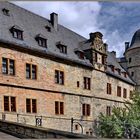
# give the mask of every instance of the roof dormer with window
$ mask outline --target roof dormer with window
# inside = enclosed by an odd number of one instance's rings
[[[67,46],[62,42],[60,41],[56,43],[57,48],[59,49],[60,53],[67,54]]]
[[[9,11],[8,9],[4,8],[3,7],[2,11],[4,15],[9,16],[10,16]]]
[[[15,25],[10,28],[10,32],[11,32],[13,37],[20,40],[23,40],[23,31],[19,26]]]
[[[38,34],[35,38],[35,39],[37,42],[39,46],[43,47],[47,47],[47,40],[42,34]]]

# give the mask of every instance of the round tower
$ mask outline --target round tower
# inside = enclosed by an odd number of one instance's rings
[[[139,91],[140,91],[140,29],[136,31],[133,36],[132,39],[130,46],[129,47],[129,43],[127,41],[125,44],[125,55],[127,62],[127,68],[129,73],[131,77],[134,81],[135,83],[136,81],[136,90]]]

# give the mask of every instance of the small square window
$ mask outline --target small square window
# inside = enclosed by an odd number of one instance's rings
[[[8,9],[4,8],[2,10],[4,15],[9,16],[10,16],[9,11]]]
[[[51,27],[47,26],[44,27],[46,28],[48,32],[51,32]]]

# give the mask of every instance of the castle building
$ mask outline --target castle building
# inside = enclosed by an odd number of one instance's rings
[[[41,118],[42,122],[41,126],[47,128],[66,131],[77,133],[81,133],[89,135],[93,134],[93,122],[98,119],[99,114],[102,112],[103,114],[110,115],[113,107],[119,107],[124,108],[124,104],[125,100],[130,100],[132,91],[140,88],[139,63],[139,41],[140,31],[138,30],[133,37],[131,45],[126,43],[125,57],[117,59],[115,51],[109,53],[107,44],[103,42],[103,35],[99,32],[89,33],[89,39],[85,38],[58,23],[59,18],[56,13],[50,13],[50,19],[44,18],[11,3],[7,2],[0,2],[0,118],[10,121],[35,125],[36,118]],[[71,118],[73,118],[75,122],[73,122],[73,126],[71,129]]]

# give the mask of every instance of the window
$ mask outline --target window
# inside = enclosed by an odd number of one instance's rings
[[[78,52],[77,54],[80,59],[84,59],[84,53],[82,52]]]
[[[37,113],[37,103],[36,99],[26,99],[26,112],[29,113]]]
[[[120,97],[121,97],[121,87],[119,86],[117,86],[117,96]]]
[[[64,85],[64,72],[63,71],[55,70],[55,83],[59,84]]]
[[[57,48],[59,49],[60,53],[67,54],[67,45],[65,45],[65,43],[60,41],[56,43]]]
[[[26,78],[29,79],[37,79],[37,66],[35,65],[30,64],[26,64]]]
[[[60,51],[60,53],[67,54],[67,46],[60,44],[58,45],[57,45]]]
[[[75,124],[75,130],[78,130],[78,126],[79,125]]]
[[[121,70],[118,68],[115,69],[117,70],[119,75],[121,75]]]
[[[133,93],[134,92],[130,91],[130,99],[134,98],[133,97]]]
[[[115,67],[112,65],[110,65],[111,71],[114,72],[115,71]]]
[[[4,111],[16,112],[16,98],[15,97],[5,96],[4,97]]]
[[[2,58],[2,73],[4,74],[15,75],[15,61],[11,59],[6,58]]]
[[[47,26],[44,27],[46,28],[48,32],[51,32],[51,27]]]
[[[3,8],[2,10],[4,15],[9,16],[10,16],[9,11],[8,9]]]
[[[130,57],[129,59],[129,63],[131,63],[132,59]]]
[[[111,84],[109,83],[107,83],[107,94],[111,94]]]
[[[125,79],[127,77],[127,73],[125,72],[123,72]]]
[[[134,72],[131,72],[131,76],[133,77],[134,76]]]
[[[90,90],[90,89],[91,85],[90,87],[91,83],[90,78],[86,77],[84,77],[84,89],[86,89]]]
[[[90,116],[90,105],[88,104],[82,104],[82,115],[85,116]]]
[[[112,107],[108,106],[106,108],[106,115],[109,116],[111,115],[111,108]]]
[[[47,40],[42,38],[41,38],[37,40],[39,46],[46,47],[47,45]]]
[[[77,87],[81,86],[80,85],[80,82],[78,80],[77,82]]]
[[[10,29],[11,32],[13,37],[17,39],[23,40],[23,32],[21,28],[16,25],[14,26]]]
[[[64,102],[55,101],[55,114],[58,115],[63,115],[64,113]]]
[[[38,34],[35,38],[39,46],[46,47],[47,47],[47,40],[43,35],[39,34]]]
[[[106,59],[104,58],[106,57],[102,55],[102,63],[104,66]]]
[[[96,52],[95,54],[95,62],[99,61],[98,60],[98,57]]]
[[[123,97],[126,98],[127,98],[127,91],[124,87],[123,92]]]

